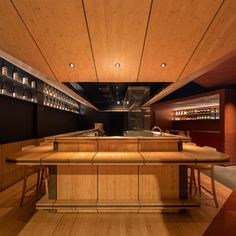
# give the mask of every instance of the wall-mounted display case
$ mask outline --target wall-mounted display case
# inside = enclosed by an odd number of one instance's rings
[[[47,106],[53,107],[59,109],[72,112],[79,113],[80,111],[80,103],[73,99],[67,95],[58,90],[51,86],[47,84],[44,84],[43,92],[44,96],[43,104]]]
[[[175,102],[171,105],[172,109],[172,120],[176,121],[193,120],[219,120],[220,118],[220,99],[219,94],[212,94],[214,95],[204,96],[200,97],[186,100],[177,102]]]
[[[37,87],[37,82],[36,78],[25,73],[23,71],[19,72],[19,70],[17,67],[17,71],[12,69],[7,69],[9,68],[5,65],[1,67],[0,82],[0,94],[3,95],[10,96],[19,99],[25,100],[31,102],[37,103],[37,92],[38,94]]]
[[[182,120],[215,120],[220,118],[219,113],[219,106],[211,106],[207,107],[199,107],[184,109],[185,108],[181,109],[175,110],[173,112],[173,118],[175,121]]]
[[[75,113],[80,113],[80,103],[73,99],[69,96],[59,90],[24,71],[12,64],[5,60],[0,57],[0,95],[9,96],[14,98],[19,99],[52,107],[58,109]]]

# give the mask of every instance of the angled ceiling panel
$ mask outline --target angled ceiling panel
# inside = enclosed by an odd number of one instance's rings
[[[192,74],[203,68],[208,66],[209,64],[213,63],[222,57],[236,50],[236,0],[225,0],[220,10],[211,25],[205,36],[192,58],[185,70],[180,79],[185,79]]]
[[[197,0],[193,1],[177,0],[154,0],[153,3],[151,15],[142,62],[139,79],[138,81],[173,82],[177,80],[189,59],[190,59],[194,51],[204,34],[211,21],[219,8],[221,6],[222,0]],[[161,68],[162,62],[167,64],[166,68]]]
[[[17,12],[12,4],[9,0],[1,0],[0,3],[1,14],[0,15],[0,49],[27,64],[44,74],[50,79],[55,80],[55,78],[52,72],[40,52],[29,33],[26,28]]]
[[[93,59],[84,14],[82,3],[82,1],[74,0],[61,1],[55,0],[42,0],[38,1],[32,0],[13,0],[14,3],[17,9],[47,61],[59,81],[66,81],[70,82],[75,81],[80,81],[95,82],[97,81]],[[75,64],[74,68],[68,67],[69,63]]]
[[[130,0],[126,1],[114,0],[85,0],[84,3],[91,39],[99,81],[102,82],[135,82],[137,78],[143,46],[148,19],[151,1],[149,0]],[[119,68],[114,67],[116,63],[120,64]]]

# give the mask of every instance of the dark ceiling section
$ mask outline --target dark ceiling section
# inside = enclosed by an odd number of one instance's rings
[[[195,95],[209,91],[210,89],[204,87],[194,82],[191,82],[170,94],[159,101],[157,102],[161,102],[173,100],[186,97]]]
[[[146,99],[148,99],[168,86],[171,83],[65,83],[67,86],[71,88],[80,95],[87,99],[89,101],[100,110],[106,110],[111,109],[118,108],[123,106],[123,102],[125,98],[126,93],[129,86],[145,86],[149,87],[150,91],[150,97]]]

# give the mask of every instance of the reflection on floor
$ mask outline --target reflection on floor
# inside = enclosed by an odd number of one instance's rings
[[[97,235],[101,236],[108,235],[130,236],[134,235],[147,236],[158,235],[162,236],[169,235],[178,236],[193,235],[202,235],[205,230],[218,211],[214,206],[214,201],[210,200],[208,195],[203,194],[201,198],[202,203],[200,208],[191,210],[184,214],[171,214],[149,213],[136,214],[134,213],[101,213],[97,214],[93,213],[50,213],[46,211],[35,211],[34,204],[40,197],[33,193],[27,198],[24,206],[19,208],[19,202],[22,182],[19,183],[0,193],[0,235],[8,236],[9,235],[43,235],[47,236],[54,235],[69,235],[90,236]],[[218,183],[216,185],[220,207],[225,201],[232,190]],[[210,180],[206,175],[202,174],[202,183],[210,187]]]

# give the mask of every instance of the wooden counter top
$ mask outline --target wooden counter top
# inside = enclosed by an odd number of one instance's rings
[[[97,152],[93,160],[93,164],[105,164],[124,163],[133,163],[137,164],[139,163],[143,164],[144,163],[144,159],[142,157],[139,152]]]
[[[42,165],[48,165],[65,164],[88,164],[92,165],[92,161],[96,153],[94,152],[56,152],[52,154],[44,157],[39,160],[40,161]]]
[[[106,164],[127,164],[127,163],[140,165],[153,164],[195,164],[200,163],[217,164],[225,163],[229,160],[229,156],[223,153],[206,149],[206,148],[186,143],[183,143],[183,151],[160,151],[136,152],[138,151],[116,152],[109,151],[101,152],[56,152],[52,151],[52,146],[41,146],[28,149],[23,151],[16,154],[13,154],[7,157],[7,161],[12,162],[21,165],[29,165],[33,164],[38,165],[42,164],[43,165],[78,164],[87,164],[91,165]]]
[[[158,163],[156,164],[163,163],[181,163],[179,164],[188,163],[192,163],[196,160],[194,158],[188,155],[185,154],[187,153],[179,152],[166,152],[162,151],[164,152],[140,152],[140,153],[145,161],[144,160],[145,164],[151,164]]]
[[[197,146],[192,144],[187,143],[183,143],[183,153],[195,159],[195,162],[200,163],[220,163],[229,161],[229,155],[216,151],[213,150],[213,151],[206,148]]]

